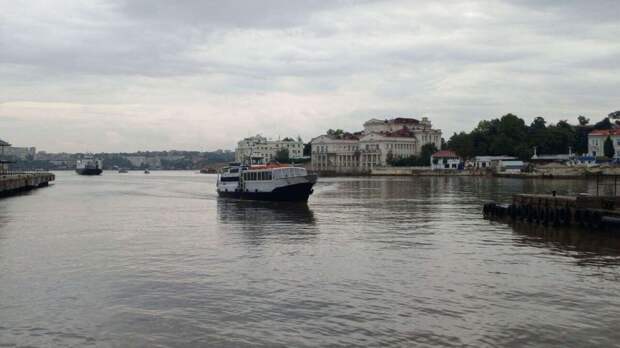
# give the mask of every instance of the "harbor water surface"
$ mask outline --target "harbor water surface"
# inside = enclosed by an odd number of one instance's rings
[[[483,220],[481,206],[487,200],[509,200],[511,193],[555,191],[569,193],[597,190],[595,184],[584,181],[554,181],[460,177],[406,178],[321,178],[307,205],[246,202],[218,199],[215,193],[215,176],[186,172],[152,172],[149,176],[138,172],[123,174],[107,172],[98,177],[79,176],[69,172],[57,173],[56,182],[47,188],[0,200],[0,346],[160,346],[183,347],[210,346],[524,346],[613,346],[620,342],[620,240],[612,235],[573,230],[555,230]]]

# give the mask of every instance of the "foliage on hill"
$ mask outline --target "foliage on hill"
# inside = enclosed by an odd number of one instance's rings
[[[499,118],[481,121],[470,133],[463,132],[454,134],[447,142],[447,147],[454,150],[458,155],[464,158],[471,158],[475,156],[490,155],[507,155],[516,156],[524,160],[530,159],[536,146],[538,154],[556,154],[567,153],[570,146],[575,153],[587,153],[587,134],[595,129],[610,129],[613,125],[610,120],[606,118],[592,126],[588,126],[589,120],[583,116],[578,116],[578,125],[571,125],[565,119],[555,124],[548,124],[543,117],[536,117],[531,124],[527,125],[524,120],[513,114],[508,114]]]
[[[398,167],[407,166],[430,166],[430,158],[432,154],[438,151],[435,145],[431,143],[429,143],[422,146],[421,151],[419,156],[412,156],[401,158],[396,158],[390,153],[388,153],[387,163],[392,166]]]

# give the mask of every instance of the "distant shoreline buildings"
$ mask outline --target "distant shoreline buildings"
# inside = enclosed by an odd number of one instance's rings
[[[318,171],[342,173],[354,173],[367,172],[375,167],[388,165],[389,158],[397,159],[420,155],[422,147],[426,144],[433,144],[438,150],[441,146],[441,130],[432,128],[432,124],[426,116],[420,119],[398,117],[391,119],[371,119],[363,124],[365,130],[353,133],[345,132],[334,132],[322,135],[311,140],[311,147],[312,169]]]

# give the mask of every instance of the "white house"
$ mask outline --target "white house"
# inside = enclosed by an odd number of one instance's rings
[[[604,130],[594,130],[588,134],[588,152],[590,156],[597,157],[604,156],[604,144],[607,138],[610,137],[613,143],[615,152],[615,156],[616,158],[620,157],[620,128],[614,128],[616,129]]]
[[[497,167],[498,163],[501,161],[506,161],[517,160],[517,158],[512,156],[476,156],[474,162],[474,168],[479,169],[489,168],[493,168]]]
[[[450,169],[454,170],[459,169],[459,167],[462,162],[460,158],[454,151],[448,150],[443,150],[435,153],[431,155],[430,164],[432,170],[441,170]]]
[[[277,152],[283,149],[288,149],[289,153],[289,158],[294,159],[298,159],[303,157],[303,152],[304,144],[301,138],[293,139],[288,137],[281,140],[270,140],[260,135],[246,138],[238,142],[235,152],[236,161],[241,162],[247,161],[251,158],[261,158],[266,162],[273,160],[276,156]]]

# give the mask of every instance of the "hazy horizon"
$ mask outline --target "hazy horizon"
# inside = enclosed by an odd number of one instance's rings
[[[566,118],[574,124],[579,114],[597,121],[619,108],[620,57],[620,2],[608,0],[594,2],[541,0],[453,1],[391,1],[315,0],[219,1],[125,0],[80,2],[71,0],[18,2],[0,0],[3,10],[0,14],[0,138],[18,146],[34,146],[46,152],[126,152],[163,149],[212,151],[219,148],[233,150],[238,139],[259,133],[268,137],[301,136],[305,142],[330,128],[361,131],[363,122],[371,118],[406,117],[428,117],[447,140],[454,131],[469,131],[481,120],[512,113],[529,121],[540,115],[552,123]]]

